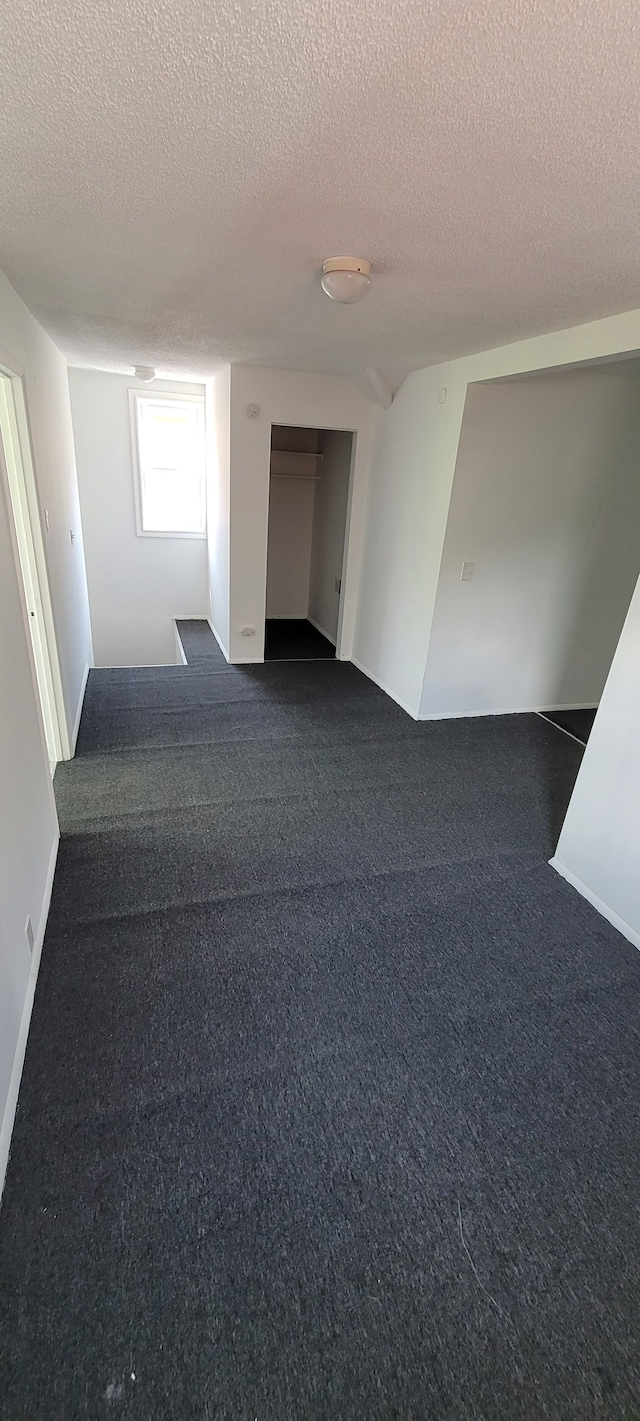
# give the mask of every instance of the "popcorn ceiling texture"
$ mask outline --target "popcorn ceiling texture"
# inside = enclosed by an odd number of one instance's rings
[[[640,173],[638,60],[640,12],[634,0],[407,0],[125,0],[55,0],[50,4],[17,0],[4,29],[0,59],[0,265],[72,363],[126,370],[139,360],[167,374],[203,376],[226,360],[352,374],[372,365],[393,375],[445,358],[640,305],[637,196]],[[346,251],[373,261],[375,286],[363,305],[341,309],[322,296],[317,278],[323,256]]]

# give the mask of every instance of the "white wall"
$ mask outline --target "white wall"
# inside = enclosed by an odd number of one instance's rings
[[[354,430],[357,436],[349,512],[349,562],[343,588],[339,634],[339,654],[348,659],[351,654],[360,571],[371,436],[374,408],[368,397],[352,382],[341,378],[253,367],[232,366],[231,375],[230,624],[229,644],[231,661],[259,661],[263,660],[271,424]],[[247,418],[246,406],[255,403],[260,407],[258,418]],[[241,635],[242,626],[255,626],[256,634],[249,639]]]
[[[35,691],[24,604],[14,562],[14,546],[5,479],[0,475],[3,487],[0,496],[0,651],[4,672],[0,679],[0,1119],[0,1191],[3,1183],[18,1082],[12,1075],[23,1015],[29,992],[31,968],[36,965],[41,948],[58,838],[58,832],[49,765]],[[37,935],[36,954],[33,964],[24,929],[29,915]]]
[[[354,644],[354,658],[357,664],[414,716],[418,715],[453,469],[449,472],[449,450],[457,441],[466,385],[442,406],[438,397],[443,380],[437,369],[412,373],[404,382],[387,412],[377,411],[374,450],[372,456],[362,572]]]
[[[230,546],[230,367],[226,366],[207,381],[206,391],[207,445],[207,523],[209,598],[209,616],[219,642],[228,659],[229,653],[229,568]]]
[[[640,948],[640,582],[636,588],[586,749],[553,862],[554,866]]]
[[[312,537],[314,514],[314,496],[317,485],[311,478],[280,477],[272,475],[270,481],[268,531],[266,618],[306,618],[308,610]]]
[[[310,618],[330,641],[336,643],[340,605],[340,594],[335,591],[335,581],[342,578],[344,548],[352,452],[352,438],[347,432],[326,431],[323,439],[320,478],[316,485],[314,509],[308,608]]]
[[[177,616],[207,616],[209,600],[206,538],[142,537],[137,535],[129,399],[128,390],[137,388],[152,393],[206,393],[203,385],[157,380],[149,387],[131,377],[94,370],[70,369],[69,381],[84,532],[95,663],[99,666],[149,665],[175,662],[173,619]]]
[[[598,703],[640,569],[640,373],[632,362],[621,364],[468,386],[434,612],[421,707],[421,715],[474,714]],[[475,563],[472,580],[460,581],[462,562]]]
[[[387,411],[377,413],[354,653],[362,667],[414,716],[418,717],[456,458],[468,383],[541,370],[640,352],[640,311],[635,311],[451,361],[409,375]]]
[[[4,1177],[32,999],[44,932],[58,839],[58,829],[47,753],[38,699],[24,596],[15,566],[15,540],[4,475],[0,473],[0,655],[4,672],[0,678],[0,1120],[0,1188]],[[43,530],[69,736],[77,719],[87,666],[92,654],[65,361],[5,280],[0,276],[0,361],[24,378],[39,504],[49,510],[49,531]],[[27,917],[31,919],[36,941],[31,955],[25,932]],[[76,535],[73,546],[68,533],[71,527]]]
[[[32,316],[4,276],[0,272],[0,362],[23,379],[41,518],[41,528],[47,566],[68,739],[73,746],[88,667],[93,659],[83,541],[66,365],[64,358]],[[48,510],[48,530],[43,510]]]

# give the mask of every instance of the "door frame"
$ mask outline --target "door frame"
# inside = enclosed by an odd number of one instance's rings
[[[26,620],[34,683],[50,763],[55,767],[51,754],[55,752],[55,762],[73,757],[68,731],[46,556],[32,452],[28,413],[24,388],[24,372],[18,362],[0,349],[0,402],[3,414],[3,442],[8,447],[0,453],[0,471],[9,510],[14,554]],[[35,620],[37,630],[35,637],[32,624]],[[27,571],[23,567],[23,557],[27,563]]]
[[[345,610],[347,610],[347,595],[343,596],[343,592],[349,595],[353,592],[355,601],[355,590],[348,586],[348,579],[350,544],[355,474],[355,467],[358,437],[358,430],[337,430],[336,433],[351,433],[350,463],[344,533],[342,568],[341,569],[341,589],[336,637],[336,659],[350,659],[351,648],[349,644],[349,655],[343,653],[343,643],[347,640],[344,630]],[[353,641],[352,632],[348,640]]]
[[[277,418],[273,414],[269,420],[269,446],[268,487],[270,496],[270,469],[272,434],[274,425],[284,428],[303,429],[321,433],[325,432],[351,435],[351,443],[347,503],[345,517],[343,552],[341,568],[341,588],[335,648],[335,660],[351,660],[353,629],[344,627],[345,614],[348,620],[355,607],[356,590],[347,580],[350,559],[355,476],[356,454],[359,430],[351,425],[344,425],[323,423],[313,424],[308,421]],[[265,562],[264,622],[266,622],[266,598],[268,543],[268,500],[267,511]]]

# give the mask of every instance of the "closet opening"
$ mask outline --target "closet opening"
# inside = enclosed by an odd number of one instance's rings
[[[265,660],[327,660],[339,656],[341,620],[341,597],[346,565],[346,537],[354,439],[353,432],[272,425],[271,438],[265,631]]]

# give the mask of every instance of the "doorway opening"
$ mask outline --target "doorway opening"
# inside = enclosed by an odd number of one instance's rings
[[[353,432],[272,425],[271,440],[265,631],[265,660],[328,660],[340,655],[341,598],[345,575],[347,526],[354,439]]]
[[[640,571],[640,360],[629,358],[564,369],[530,373],[469,385],[460,436],[423,695],[422,715],[537,712],[564,734],[586,745]]]
[[[21,378],[0,366],[0,475],[5,482],[15,537],[16,562],[22,585],[26,617],[33,656],[33,669],[49,763],[53,775],[57,762],[71,755],[66,728],[49,590],[30,445],[26,410]]]

